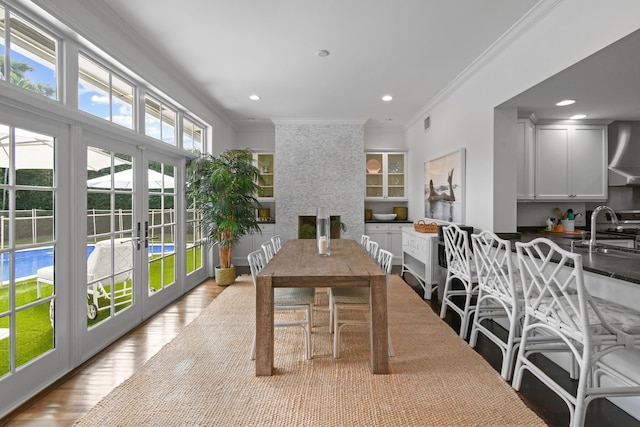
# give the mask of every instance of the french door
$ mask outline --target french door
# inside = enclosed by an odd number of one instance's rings
[[[180,160],[99,135],[85,132],[82,137],[86,147],[86,177],[82,184],[86,192],[86,206],[81,206],[78,215],[86,211],[87,223],[86,233],[76,243],[86,246],[86,257],[79,256],[77,271],[83,271],[84,285],[75,298],[76,306],[86,306],[86,313],[78,310],[76,320],[86,326],[80,333],[80,359],[84,360],[117,337],[123,334],[180,295],[182,291],[177,279],[184,269],[184,245],[180,233],[183,227],[178,225],[183,219],[179,212],[181,205],[176,195]]]

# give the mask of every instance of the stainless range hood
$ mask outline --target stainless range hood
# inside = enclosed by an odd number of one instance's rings
[[[609,186],[640,186],[640,122],[630,121],[614,121],[608,127],[609,170]]]

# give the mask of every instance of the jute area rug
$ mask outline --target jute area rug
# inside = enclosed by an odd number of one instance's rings
[[[255,291],[249,276],[242,277],[218,296],[203,313],[129,379],[115,389],[74,425],[81,426],[476,426],[541,426],[545,423],[528,408],[492,367],[439,318],[401,278],[394,274],[390,282],[388,294],[389,325],[395,356],[390,359],[391,375],[372,375],[369,369],[368,330],[366,326],[344,327],[342,336],[341,359],[332,358],[332,337],[328,330],[328,313],[326,292],[318,291],[313,334],[313,360],[305,360],[302,330],[298,328],[275,329],[275,375],[271,377],[256,377],[254,363],[249,356],[255,321]]]

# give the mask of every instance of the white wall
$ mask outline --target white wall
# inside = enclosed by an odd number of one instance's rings
[[[627,0],[603,2],[596,0],[566,0],[558,2],[550,1],[545,3],[556,5],[550,12],[534,23],[515,40],[503,46],[483,62],[475,65],[476,72],[453,85],[437,99],[425,107],[406,131],[407,145],[410,151],[409,180],[414,183],[424,179],[420,164],[465,146],[467,167],[466,176],[466,223],[478,228],[499,231],[515,231],[515,195],[501,191],[505,186],[496,184],[495,179],[507,179],[511,166],[507,164],[516,160],[505,152],[494,153],[494,127],[496,123],[494,108],[523,91],[640,28],[640,2]],[[410,189],[410,217],[417,218],[423,216],[421,202],[417,203],[423,195],[417,185]],[[425,133],[422,120],[427,116],[431,116],[431,127]],[[505,210],[509,215],[498,214],[497,210]]]

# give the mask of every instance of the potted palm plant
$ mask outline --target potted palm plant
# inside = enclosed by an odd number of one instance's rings
[[[232,264],[232,246],[243,236],[251,232],[260,230],[255,213],[255,208],[260,206],[257,196],[260,173],[253,163],[253,155],[250,149],[238,150],[228,150],[217,156],[207,155],[191,160],[187,169],[187,186],[186,193],[191,206],[202,220],[203,238],[206,243],[218,245],[219,264],[215,269],[215,278],[218,285],[225,286],[235,282],[235,268]]]

